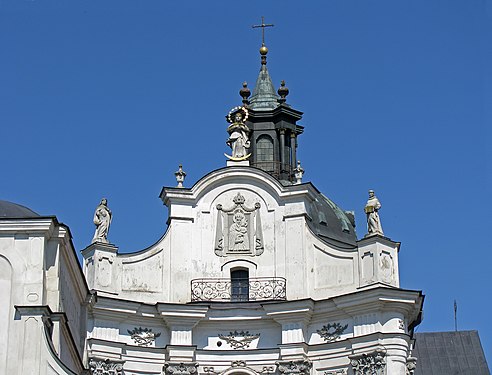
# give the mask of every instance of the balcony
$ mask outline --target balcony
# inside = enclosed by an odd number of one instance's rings
[[[282,301],[286,300],[286,279],[278,277],[262,277],[258,278],[236,279],[207,278],[191,280],[191,298],[192,302],[241,302],[264,301],[271,301],[273,300]]]

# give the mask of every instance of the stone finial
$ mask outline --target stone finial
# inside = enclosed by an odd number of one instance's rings
[[[301,162],[299,161],[297,161],[297,167],[293,170],[294,172],[294,176],[296,179],[295,184],[301,184],[302,182],[302,178],[305,171],[304,170],[301,166]]]
[[[285,103],[286,101],[286,97],[289,93],[289,89],[285,86],[285,82],[283,79],[281,82],[281,85],[277,92],[279,92],[278,93],[280,97],[278,100],[279,103]]]
[[[107,237],[112,219],[112,214],[111,210],[107,207],[107,198],[102,198],[99,204],[96,208],[93,219],[93,221],[96,227],[94,236],[91,243],[97,243],[95,242],[104,243],[109,243]]]
[[[177,187],[179,188],[183,188],[183,183],[186,176],[186,172],[184,172],[181,164],[180,163],[178,171],[175,172],[175,176],[178,184]]]
[[[378,212],[381,207],[381,204],[375,194],[373,190],[369,190],[369,198],[364,209],[367,217],[367,226],[368,232],[366,235],[366,237],[374,235],[383,235],[382,224],[381,226],[380,218]]]
[[[243,100],[242,101],[244,105],[248,105],[249,104],[249,100],[248,99],[251,94],[251,92],[249,88],[247,86],[247,82],[245,81],[242,86],[243,86],[240,91],[239,93]]]

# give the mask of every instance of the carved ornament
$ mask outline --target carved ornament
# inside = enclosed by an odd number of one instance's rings
[[[234,254],[243,255],[250,255],[254,256],[263,254],[264,249],[263,238],[260,214],[259,210],[261,206],[259,202],[255,203],[253,208],[245,205],[245,198],[239,191],[233,199],[233,205],[229,208],[224,208],[221,203],[216,206],[217,210],[217,218],[215,248],[215,254],[219,256],[225,256]]]
[[[263,367],[261,371],[256,371],[260,374],[273,374],[275,372],[275,368],[272,366],[263,366]]]
[[[306,375],[310,374],[310,371],[312,367],[312,363],[308,360],[295,360],[293,361],[280,361],[276,362],[277,367],[280,374],[288,375],[293,374]]]
[[[218,337],[223,340],[227,342],[233,349],[244,349],[248,348],[251,342],[256,339],[259,338],[260,334],[250,334],[249,331],[245,331],[243,330],[239,332],[236,329],[234,332],[230,332],[229,335],[223,335],[219,334]]]
[[[407,373],[409,375],[414,375],[415,370],[417,366],[417,358],[415,357],[409,357],[408,356],[406,365]]]
[[[344,333],[344,331],[348,328],[348,324],[347,324],[343,326],[339,323],[327,323],[329,324],[323,326],[321,329],[316,331],[326,342],[333,342],[340,338],[340,335]]]
[[[246,367],[246,362],[242,360],[235,360],[231,362],[231,366],[232,368],[239,367]]]
[[[340,370],[334,370],[326,371],[325,370],[324,375],[345,375],[347,374],[347,370],[343,369],[338,369]]]
[[[122,375],[123,367],[123,361],[113,361],[109,359],[104,359],[106,360],[95,358],[90,358],[89,363],[89,370],[92,375]]]
[[[179,362],[166,362],[164,366],[164,369],[166,374],[175,375],[191,375],[197,373],[197,367],[199,366],[197,362],[191,362],[187,363]]]
[[[385,358],[386,354],[385,351],[379,349],[369,353],[364,353],[360,355],[355,355],[349,356],[351,366],[352,366],[355,375],[381,375],[385,374],[385,370],[386,366]]]
[[[127,331],[131,336],[131,337],[138,346],[148,346],[152,344],[155,340],[155,339],[161,335],[160,331],[159,333],[152,332],[152,329],[139,327],[136,327],[132,330],[127,330]]]

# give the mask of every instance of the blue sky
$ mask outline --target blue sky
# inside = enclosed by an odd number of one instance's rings
[[[78,251],[89,244],[93,234],[92,212],[104,195],[115,216],[108,238],[124,252],[138,251],[154,243],[165,232],[167,211],[158,198],[162,186],[175,186],[174,173],[181,162],[188,175],[184,185],[190,186],[210,170],[225,166],[226,115],[231,107],[241,104],[238,91],[245,80],[253,87],[260,65],[258,52],[262,33],[251,28],[263,16],[276,27],[267,30],[268,67],[276,87],[283,78],[291,91],[287,102],[304,113],[305,132],[299,139],[298,156],[307,173],[304,177],[343,208],[356,211],[358,237],[364,235],[365,223],[363,208],[369,187],[375,190],[383,206],[380,213],[386,236],[401,242],[400,269],[402,287],[425,291],[424,321],[417,331],[453,330],[453,299],[458,301],[458,328],[479,330],[489,365],[492,361],[492,337],[490,328],[492,251],[488,242],[491,225],[491,151],[490,2],[461,0],[363,1],[337,0],[304,2],[296,1],[108,1],[0,0],[0,114],[2,162],[0,198],[23,204],[44,215],[55,215],[70,227]]]

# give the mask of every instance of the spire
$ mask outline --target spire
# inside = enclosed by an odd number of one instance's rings
[[[262,45],[259,51],[261,56],[261,68],[250,101],[250,108],[257,110],[270,110],[276,108],[278,105],[278,97],[269,74],[266,66],[268,49],[265,44],[265,28],[275,26],[272,24],[265,24],[263,15],[261,25],[252,25],[253,28],[262,28]]]
[[[267,62],[267,58],[268,48],[263,44],[260,49],[261,61],[261,68],[256,83],[253,93],[250,100],[250,108],[256,110],[270,110],[276,108],[278,105],[278,96],[275,91],[275,89],[266,66]]]

